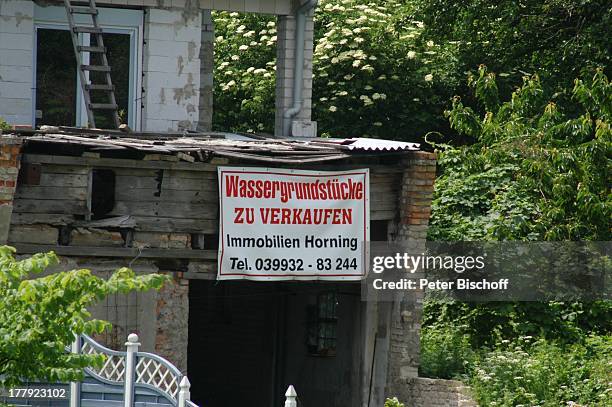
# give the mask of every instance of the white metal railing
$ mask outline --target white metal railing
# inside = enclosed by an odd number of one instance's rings
[[[124,385],[124,407],[134,407],[134,391],[136,386],[149,388],[161,394],[176,407],[199,407],[190,401],[190,382],[172,363],[157,355],[150,353],[137,351],[140,345],[138,335],[131,333],[126,343],[127,352],[116,351],[106,348],[88,336],[83,335],[75,341],[71,349],[73,353],[100,354],[106,356],[102,368],[86,368],[87,373],[101,381],[110,384]],[[78,394],[76,383],[72,384],[73,394]],[[78,402],[76,395],[70,405],[76,407]]]

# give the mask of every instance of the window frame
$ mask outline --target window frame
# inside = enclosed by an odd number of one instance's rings
[[[128,114],[129,120],[128,125],[135,130],[140,131],[142,122],[142,75],[144,14],[144,10],[116,9],[99,7],[98,21],[105,33],[129,35],[130,39],[130,68],[129,95]],[[39,29],[69,30],[65,8],[60,6],[41,7],[35,3],[34,12],[34,20],[32,86],[32,125],[37,126],[36,112],[37,68],[37,41]],[[81,89],[80,79],[77,71],[76,108],[76,126],[87,127],[88,119]],[[81,45],[89,45],[90,34],[79,34]],[[90,17],[75,14],[77,21],[89,22]],[[84,53],[84,63],[88,62],[88,53]],[[73,50],[71,46],[67,51],[72,54]]]

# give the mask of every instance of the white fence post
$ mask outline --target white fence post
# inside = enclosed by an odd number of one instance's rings
[[[297,394],[293,385],[290,385],[287,390],[285,394],[286,398],[285,405],[285,407],[297,407]]]
[[[135,367],[136,359],[135,355],[140,345],[138,335],[133,333],[128,336],[128,340],[125,344],[127,348],[127,353],[125,361],[125,376],[124,399],[124,407],[134,407],[134,393],[135,371]]]
[[[70,407],[80,407],[81,403],[80,402],[80,382],[70,382]],[[71,345],[71,352],[75,354],[81,354],[81,339],[80,335],[76,335],[75,339]]]
[[[176,407],[186,407],[187,403],[185,402],[190,401],[190,383],[187,377],[188,376],[183,376],[183,377],[180,382],[179,386],[178,401],[178,406]]]

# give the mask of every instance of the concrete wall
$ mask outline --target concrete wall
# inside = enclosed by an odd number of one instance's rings
[[[199,106],[199,112],[198,131],[208,131],[212,130],[213,107],[213,82],[214,60],[214,26],[210,10],[202,10],[201,46],[200,47],[200,73]]]
[[[9,124],[30,124],[32,120],[32,97],[33,57],[32,50],[34,38],[33,21],[33,14],[34,2],[27,0],[0,0],[0,114]]]
[[[477,407],[476,403],[471,397],[469,393],[469,387],[465,386],[462,382],[450,380],[420,378],[412,378],[406,380],[400,392],[396,395],[400,401],[404,403],[408,406],[431,407]]]
[[[187,5],[197,5],[203,9],[221,10],[241,12],[247,12],[284,15],[285,14],[290,14],[292,9],[293,0],[102,0],[95,2],[99,5],[120,5],[139,6],[161,8],[181,8]]]
[[[170,10],[150,9],[145,16],[145,40],[143,74],[144,102],[143,131],[163,131],[183,129],[196,130],[199,114],[200,54],[201,25],[202,21],[199,8]]]

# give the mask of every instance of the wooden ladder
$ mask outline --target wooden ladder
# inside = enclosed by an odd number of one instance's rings
[[[96,127],[94,114],[94,110],[100,110],[111,111],[116,129],[121,125],[118,113],[118,107],[115,96],[114,88],[111,78],[111,67],[109,66],[103,39],[103,32],[98,23],[98,10],[96,6],[95,0],[89,0],[89,7],[73,6],[70,0],[64,0],[77,65],[82,91],[87,112],[89,127]],[[99,84],[89,83],[85,72],[101,72],[105,74],[105,83]],[[87,33],[96,38],[96,46],[83,46],[79,44],[78,33]],[[106,91],[108,98],[108,103],[93,103],[90,91]],[[76,25],[74,17],[74,14],[90,15],[93,23],[88,26]],[[88,52],[90,55],[90,64],[94,53],[100,56],[100,65],[87,65],[83,64],[82,52]]]

